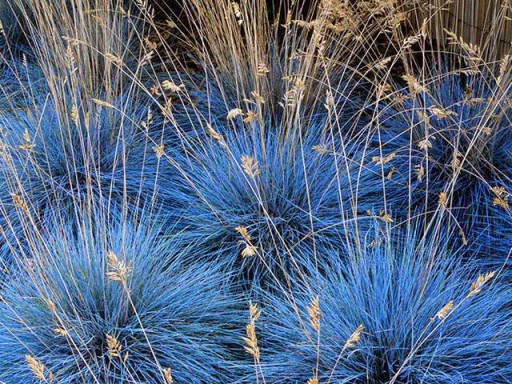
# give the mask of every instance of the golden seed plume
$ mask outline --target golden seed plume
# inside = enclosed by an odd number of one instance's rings
[[[319,298],[317,295],[311,302],[307,309],[308,314],[310,323],[314,330],[318,333],[320,329],[321,312],[319,304]]]
[[[396,153],[394,152],[384,157],[376,156],[372,157],[372,161],[377,165],[382,165],[386,164],[391,161],[396,157]]]
[[[509,206],[508,202],[509,194],[505,189],[504,187],[498,187],[496,186],[491,188],[491,190],[495,195],[494,199],[493,200],[493,205],[495,206],[499,206],[504,209],[508,211]]]
[[[154,150],[156,157],[159,159],[163,157],[165,153],[165,145],[161,144],[163,145],[154,146],[153,148],[153,152]]]
[[[439,198],[438,202],[440,206],[444,209],[448,208],[447,207],[447,196],[446,192],[442,192],[439,194]]]
[[[438,311],[434,318],[434,319],[437,318],[441,320],[447,317],[447,316],[453,308],[453,304],[454,304],[453,300],[450,301]]]
[[[229,120],[233,120],[237,118],[239,116],[243,116],[243,111],[239,108],[235,108],[231,110],[230,110],[227,115],[227,119]]]
[[[42,381],[45,381],[45,365],[33,357],[29,355],[25,355],[25,359],[30,369],[36,378]]]
[[[242,162],[242,168],[247,175],[252,178],[254,178],[260,174],[261,173],[258,162],[252,157],[250,156],[242,156],[241,160]]]
[[[96,104],[100,106],[106,107],[109,108],[115,108],[114,105],[111,104],[105,101],[99,99],[93,98],[92,101]]]
[[[118,340],[114,337],[108,334],[106,334],[106,340],[108,348],[108,352],[111,357],[119,357],[120,355],[121,349],[121,345]]]
[[[250,320],[246,327],[246,335],[243,339],[245,343],[245,351],[254,357],[255,361],[259,362],[260,355],[256,333],[256,329],[255,326],[256,322],[259,318],[261,313],[258,308],[257,304],[253,304],[251,303],[249,308]]]
[[[390,215],[383,210],[379,212],[379,219],[385,223],[392,223],[394,222]]]
[[[163,370],[164,380],[165,380],[165,384],[174,384],[174,380],[172,376],[172,373],[171,368],[167,368]]]
[[[470,291],[468,295],[467,296],[468,298],[476,295],[481,292],[482,287],[487,283],[495,276],[495,272],[494,271],[490,271],[484,275],[480,274],[475,282],[472,283],[470,287]]]
[[[364,325],[360,324],[345,343],[344,345],[344,349],[349,349],[354,348],[356,344],[360,341],[362,332],[364,331]]]
[[[122,282],[124,284],[126,283],[130,274],[132,270],[132,266],[127,266],[124,261],[118,259],[117,255],[113,252],[109,251],[107,254],[108,266],[109,270],[106,274],[109,280]]]
[[[247,228],[243,226],[239,226],[235,227],[235,229],[244,239],[245,241],[249,242],[251,241],[251,237]]]

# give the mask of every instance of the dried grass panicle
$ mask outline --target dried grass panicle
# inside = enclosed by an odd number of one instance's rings
[[[321,313],[319,302],[319,296],[316,296],[311,302],[310,306],[308,306],[307,310],[309,317],[309,321],[312,327],[317,333],[320,331],[320,327]]]
[[[116,358],[120,357],[120,352],[121,354],[122,347],[119,341],[115,337],[108,334],[106,335],[105,335],[108,348],[108,352],[110,356]]]
[[[42,382],[53,383],[55,378],[54,373],[48,371],[44,364],[39,361],[31,355],[25,355],[25,359],[28,366],[35,377]]]
[[[451,300],[439,310],[433,319],[437,319],[435,318],[442,320],[446,318],[449,315],[453,308],[454,304],[453,300]]]
[[[256,363],[259,363],[260,357],[260,353],[258,345],[258,341],[256,333],[256,321],[260,318],[261,312],[258,308],[257,304],[252,304],[251,302],[249,310],[250,320],[246,327],[246,335],[243,339],[245,343],[245,347],[246,352],[253,356]]]
[[[106,274],[109,280],[116,281],[126,284],[130,275],[133,270],[133,265],[126,265],[125,261],[119,259],[117,255],[111,251],[107,251],[107,258],[108,270]]]
[[[361,323],[346,341],[344,345],[344,349],[350,349],[355,348],[357,344],[360,340],[361,339],[361,335],[365,328]]]
[[[467,297],[472,297],[480,293],[484,285],[486,285],[490,280],[494,278],[495,274],[495,272],[494,271],[490,271],[485,274],[484,275],[480,274],[475,282],[471,283],[470,290]]]
[[[251,178],[255,178],[259,175],[260,175],[261,171],[259,167],[258,161],[257,161],[251,156],[242,156],[241,158],[243,171]]]
[[[172,375],[172,371],[171,368],[167,368],[163,370],[164,380],[165,380],[165,384],[174,384],[174,380]]]

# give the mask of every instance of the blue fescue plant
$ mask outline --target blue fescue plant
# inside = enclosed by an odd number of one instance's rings
[[[335,144],[329,136],[321,134],[322,125],[308,126],[296,135],[270,132],[258,133],[259,125],[242,122],[240,117],[235,125],[236,133],[228,133],[224,128],[211,127],[212,137],[189,158],[174,156],[186,177],[180,188],[176,188],[173,202],[182,208],[169,213],[178,223],[182,237],[188,241],[201,242],[206,249],[204,256],[237,269],[242,264],[255,268],[252,272],[279,275],[294,272],[298,274],[305,273],[303,258],[314,259],[322,255],[320,249],[337,247],[345,241],[345,234],[371,221],[368,217],[381,215],[383,221],[391,219],[382,212],[385,205],[380,177],[377,172],[367,171],[365,165],[357,162],[359,149]]]
[[[506,82],[507,75],[504,67],[493,76],[492,67],[474,71],[465,68],[457,69],[446,63],[432,70],[422,79],[409,75],[404,76],[406,87],[390,93],[388,97],[392,102],[384,101],[379,112],[381,158],[389,160],[385,167],[394,169],[397,183],[389,188],[406,190],[408,195],[404,201],[402,212],[406,215],[430,215],[439,210],[445,211],[447,225],[457,229],[461,242],[470,245],[487,256],[495,256],[497,246],[500,254],[497,258],[504,262],[511,248],[510,237],[505,234],[511,213],[507,203],[512,184],[512,142],[510,92]]]
[[[299,286],[290,301],[267,293],[260,303],[262,313],[256,327],[261,355],[260,371],[269,383],[300,383],[316,377],[321,382],[344,383],[504,383],[511,374],[509,361],[512,355],[509,305],[512,293],[507,285],[500,282],[492,271],[482,271],[482,275],[473,275],[470,269],[460,263],[457,250],[451,251],[445,235],[420,238],[421,229],[417,228],[412,232],[394,233],[391,240],[387,231],[377,230],[368,232],[350,262],[340,263],[335,258],[327,273],[307,286]]]
[[[2,156],[0,163],[2,191],[0,195],[2,231],[4,247],[12,247],[23,241],[21,234],[22,229],[45,222],[50,217],[65,215],[78,209],[101,209],[106,212],[118,210],[133,211],[142,208],[153,209],[158,213],[158,207],[167,191],[161,192],[160,186],[165,178],[160,171],[161,159],[155,151],[159,146],[157,137],[154,141],[147,130],[151,124],[150,106],[135,97],[126,96],[108,103],[101,98],[90,100],[70,99],[68,110],[63,113],[51,96],[41,92],[26,107],[15,110],[10,109],[0,113],[0,123],[2,127]]]
[[[231,267],[246,264],[256,268],[256,274],[269,272],[275,276],[291,272],[304,273],[301,258],[315,258],[323,253],[317,249],[336,247],[351,230],[371,217],[377,216],[390,223],[392,219],[392,208],[383,188],[384,175],[377,169],[369,169],[363,160],[366,154],[364,125],[360,121],[365,101],[361,84],[348,62],[354,60],[352,49],[354,41],[347,39],[340,45],[338,40],[344,32],[332,27],[342,17],[329,4],[317,2],[308,12],[299,5],[292,5],[283,25],[280,14],[269,17],[268,2],[258,1],[251,5],[234,2],[190,1],[185,4],[185,14],[197,21],[189,35],[181,36],[190,47],[194,68],[182,73],[177,69],[186,66],[174,52],[164,52],[174,60],[167,64],[171,76],[153,89],[162,97],[164,116],[175,124],[181,140],[169,153],[183,181],[176,183],[174,202],[167,211],[171,217],[178,219],[182,236],[195,241],[200,240],[206,247],[205,255]]]
[[[62,220],[49,226],[31,245],[32,259],[26,259],[23,269],[11,279],[3,294],[0,309],[0,380],[5,383],[34,383],[46,380],[61,383],[171,383],[171,377],[178,383],[219,383],[234,382],[242,366],[237,360],[237,341],[243,332],[245,316],[237,296],[226,285],[226,275],[214,265],[202,263],[184,264],[183,252],[193,252],[193,247],[187,250],[159,237],[160,231],[144,224],[136,225],[122,215],[106,220],[99,216],[77,221]]]

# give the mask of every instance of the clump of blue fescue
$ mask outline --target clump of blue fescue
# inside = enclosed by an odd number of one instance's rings
[[[155,152],[159,145],[158,137],[153,139],[147,128],[151,123],[148,119],[150,106],[140,97],[129,95],[104,101],[101,95],[95,100],[82,100],[70,97],[66,110],[61,110],[64,103],[55,101],[41,89],[33,100],[26,102],[23,108],[17,109],[10,107],[0,113],[2,144],[2,155],[0,159],[0,199],[2,208],[1,219],[4,240],[13,244],[17,242],[13,237],[19,236],[25,223],[42,223],[50,217],[59,216],[78,207],[99,207],[107,212],[122,209],[136,210],[143,207],[157,209],[168,190],[162,191],[160,187],[165,177],[160,173],[161,164],[164,160]],[[18,101],[24,98],[19,96]]]
[[[369,222],[367,210],[379,215],[385,206],[380,175],[366,170],[366,166],[355,160],[360,156],[357,146],[342,146],[327,135],[321,135],[322,125],[312,125],[301,131],[285,133],[281,130],[265,131],[256,124],[246,127],[237,123],[234,134],[215,125],[216,132],[190,157],[175,158],[186,178],[175,191],[174,202],[183,209],[168,213],[178,218],[182,236],[190,241],[201,242],[206,250],[204,256],[230,266],[248,264],[262,272],[272,272],[275,276],[285,272],[304,273],[304,256],[310,261],[322,255],[321,249],[338,247],[352,228]]]
[[[403,211],[429,215],[440,208],[447,208],[446,215],[453,228],[457,230],[462,243],[468,243],[476,251],[494,257],[498,246],[499,254],[494,261],[503,263],[510,249],[510,238],[503,229],[511,219],[508,210],[508,196],[512,189],[512,133],[510,126],[512,115],[509,102],[510,92],[503,84],[498,84],[495,77],[486,70],[472,75],[445,65],[439,70],[431,70],[424,80],[406,77],[407,86],[392,97],[393,103],[384,102],[379,112],[380,128],[379,145],[383,159],[390,159],[385,165],[388,170],[394,169],[396,178],[402,182],[390,186],[389,193],[393,194],[391,189],[408,191],[408,198],[404,200]],[[444,203],[440,194],[444,194]]]
[[[44,366],[44,375],[48,380],[51,374],[57,383],[141,383],[164,382],[164,371],[170,369],[175,382],[192,383],[209,383],[232,382],[240,372],[234,361],[237,354],[237,342],[243,333],[246,311],[240,311],[238,298],[225,288],[226,275],[213,266],[200,263],[183,265],[182,251],[177,251],[173,243],[161,239],[153,229],[116,220],[105,221],[95,217],[96,227],[85,222],[50,226],[42,241],[33,245],[32,250],[38,257],[27,263],[26,269],[12,278],[5,290],[0,308],[0,380],[8,384],[38,382],[26,359],[28,355]]]
[[[419,233],[393,234],[393,241],[376,231],[363,239],[349,263],[333,262],[325,276],[312,283],[309,289],[299,287],[293,296],[293,304],[272,294],[266,294],[266,300],[262,300],[263,313],[257,325],[262,359],[262,370],[268,383],[294,383],[305,382],[317,374],[320,382],[347,383],[501,383],[507,381],[512,373],[509,362],[512,356],[510,321],[512,316],[508,307],[512,294],[508,286],[499,283],[495,276],[482,272],[479,286],[471,286],[478,278],[459,264],[457,252],[449,253],[446,240],[435,238],[420,240]],[[315,297],[319,303],[319,334],[312,325],[311,314]]]

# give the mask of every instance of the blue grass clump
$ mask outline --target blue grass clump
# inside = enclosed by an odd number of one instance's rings
[[[0,161],[0,225],[2,229],[2,261],[9,265],[10,254],[26,242],[23,230],[34,225],[41,225],[54,217],[65,216],[77,209],[100,209],[106,212],[121,210],[133,213],[145,210],[157,212],[171,189],[162,187],[168,179],[170,168],[164,166],[164,158],[159,158],[155,152],[161,140],[157,133],[158,117],[149,122],[150,106],[145,98],[131,95],[115,98],[104,106],[93,100],[80,101],[69,98],[69,103],[54,100],[44,92],[44,85],[35,85],[31,90],[36,93],[33,99],[24,100],[28,92],[21,91],[16,102],[24,106],[16,109],[11,106],[0,112],[1,133],[3,146]],[[97,100],[104,99],[99,95]]]
[[[186,383],[220,383],[233,382],[240,373],[241,362],[236,363],[238,341],[244,330],[245,312],[240,310],[237,295],[230,292],[225,284],[226,276],[213,265],[199,263],[184,265],[183,250],[178,251],[176,244],[158,236],[154,229],[143,224],[134,225],[120,217],[106,221],[95,217],[96,226],[85,220],[70,225],[60,223],[48,227],[46,235],[31,248],[38,256],[37,261],[27,263],[26,268],[11,279],[3,294],[0,309],[0,380],[7,384],[39,382],[26,362],[27,355],[44,365],[44,374],[47,379],[52,375],[57,383],[163,383],[163,371],[170,368],[175,381]]]
[[[0,123],[3,128],[4,155],[1,162],[2,203],[8,212],[15,208],[12,195],[16,194],[26,202],[28,211],[36,218],[40,219],[86,204],[98,205],[107,210],[111,208],[149,206],[157,202],[160,159],[156,156],[154,150],[155,142],[141,129],[148,115],[148,107],[129,98],[120,98],[108,107],[91,102],[87,105],[80,106],[74,119],[71,106],[68,115],[64,116],[55,108],[51,100],[42,100],[32,109],[0,114]]]
[[[446,239],[433,237],[421,240],[418,233],[394,233],[391,239],[379,231],[364,237],[349,263],[334,261],[323,276],[306,288],[297,288],[292,303],[269,293],[261,302],[263,314],[257,325],[262,359],[261,368],[267,382],[278,383],[303,383],[315,375],[323,382],[344,383],[497,383],[505,383],[512,373],[509,362],[512,356],[510,321],[512,317],[509,306],[512,294],[508,286],[492,277],[469,297],[471,283],[475,281],[477,276],[469,273],[470,269],[460,264],[457,249],[451,252]],[[319,297],[320,317],[320,338],[311,325],[307,310],[315,297]]]
[[[510,128],[512,117],[509,101],[510,92],[496,83],[496,79],[488,73],[469,74],[447,69],[439,72],[434,70],[424,83],[420,83],[423,88],[416,93],[404,88],[397,94],[404,96],[394,106],[386,104],[380,112],[380,148],[384,158],[393,154],[395,158],[386,165],[394,168],[402,183],[396,184],[396,189],[406,189],[408,193],[401,210],[398,206],[397,212],[411,212],[418,215],[428,215],[440,208],[439,201],[440,193],[446,193],[446,205],[451,226],[459,231],[461,243],[469,243],[475,252],[494,257],[496,246],[500,251],[499,257],[503,263],[511,247],[510,236],[503,236],[502,226],[510,220],[510,212],[506,207],[512,186],[512,132]],[[497,207],[497,197],[504,203]],[[503,188],[502,197],[497,188]]]
[[[385,207],[379,175],[366,171],[365,166],[355,161],[360,155],[357,146],[343,147],[327,134],[321,135],[322,126],[305,127],[304,132],[262,132],[254,125],[244,132],[241,126],[235,125],[236,132],[230,133],[215,126],[221,137],[213,137],[189,157],[177,158],[187,182],[175,191],[174,203],[182,209],[169,212],[178,222],[177,227],[185,241],[200,242],[205,249],[204,255],[239,271],[240,265],[256,274],[272,272],[273,276],[290,273],[304,274],[304,258],[311,260],[322,255],[319,249],[338,248],[342,244],[348,231],[371,221],[366,211],[378,211]],[[249,174],[244,167],[244,159],[248,156],[254,167],[254,175]],[[246,227],[250,240],[244,237],[239,227]],[[253,247],[249,255],[243,253]]]

